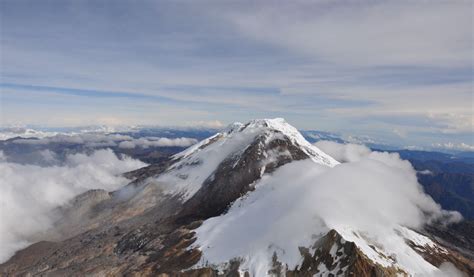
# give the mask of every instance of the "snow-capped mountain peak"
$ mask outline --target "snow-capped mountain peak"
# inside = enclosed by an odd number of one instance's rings
[[[282,165],[293,160],[311,159],[315,163],[330,167],[337,165],[337,161],[304,139],[298,130],[281,118],[275,119],[261,119],[253,120],[245,124],[239,123],[233,123],[221,132],[210,137],[173,156],[173,162],[166,173],[160,176],[157,181],[167,185],[170,193],[181,194],[184,200],[188,200],[206,183],[212,182],[214,177],[219,174],[219,168],[229,163],[233,169],[237,167],[248,167],[248,171],[258,170],[259,174],[250,179],[252,183],[266,172],[269,172]],[[251,155],[253,156],[251,168],[248,163],[243,163]]]

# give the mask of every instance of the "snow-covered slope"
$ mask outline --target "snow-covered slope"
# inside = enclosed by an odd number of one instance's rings
[[[279,161],[280,157],[285,156],[291,160],[309,158],[315,163],[331,167],[336,166],[338,162],[305,140],[297,130],[283,119],[277,118],[275,119],[263,119],[250,121],[246,124],[234,123],[225,130],[194,145],[173,157],[175,161],[166,172],[158,177],[156,181],[166,185],[169,193],[182,195],[183,201],[190,199],[202,186],[206,180],[210,180],[218,168],[224,161],[232,160],[235,168],[247,149],[254,143],[260,144],[256,151],[260,151],[263,158],[259,165],[263,173],[268,165]],[[268,147],[277,141],[284,141],[288,144],[284,147]],[[294,154],[288,147],[290,145],[299,152]],[[303,154],[298,157],[293,156]]]

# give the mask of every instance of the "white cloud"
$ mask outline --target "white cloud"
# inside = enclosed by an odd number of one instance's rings
[[[472,112],[472,106],[474,102],[472,102],[472,95],[471,97],[471,104],[467,101],[466,105],[471,105],[471,110],[468,110],[461,112],[454,113],[454,112],[447,113],[439,112],[436,113],[432,112],[428,114],[428,117],[434,121],[439,122],[446,126],[442,130],[442,132],[447,134],[466,133],[474,133],[474,115]]]
[[[123,177],[121,173],[129,171],[145,166],[142,162],[126,157],[120,159],[110,150],[98,150],[90,155],[82,154],[68,155],[64,164],[57,166],[42,167],[34,165],[25,165],[0,161],[0,246],[0,263],[6,260],[16,251],[32,243],[31,238],[39,233],[48,229],[53,222],[50,212],[54,208],[66,203],[75,196],[90,189],[104,189],[110,191],[122,187],[130,181]],[[44,152],[45,158],[54,159],[51,153]]]
[[[271,44],[327,62],[344,65],[369,66],[397,65],[402,66],[412,65],[419,66],[425,65],[448,66],[470,65],[472,61],[472,21],[472,3],[468,1],[394,1],[354,3],[322,2],[290,2],[277,5],[256,5],[251,8],[232,11],[221,15],[232,21],[241,33],[258,41]]]
[[[44,137],[57,135],[57,132],[47,132],[36,130],[30,128],[14,127],[6,127],[0,129],[0,140],[5,140],[16,137],[30,138],[34,137],[35,138],[42,138]]]
[[[324,152],[331,156],[340,162],[354,162],[358,161],[363,158],[367,157],[371,152],[369,148],[363,145],[350,143],[348,144],[342,144],[331,141],[319,141],[314,144],[316,146]]]
[[[118,144],[119,149],[120,148],[125,149],[132,149],[136,147],[136,144],[134,142],[130,141],[123,141]]]
[[[180,137],[182,138],[143,138],[135,139],[128,141],[124,141],[118,144],[119,148],[128,149],[134,148],[138,146],[142,148],[155,147],[187,147],[191,145],[196,143],[197,141],[196,139],[192,138]]]
[[[433,175],[433,172],[427,169],[426,170],[418,171],[417,172],[418,174],[425,175]]]
[[[366,99],[374,104],[365,107],[349,106],[328,109],[332,116],[367,119],[374,121],[384,122],[392,131],[396,128],[402,137],[409,131],[415,132],[422,130],[448,134],[473,133],[474,116],[472,112],[472,84],[470,80],[465,82],[443,84],[443,83],[402,86],[389,84],[365,85],[356,84],[352,86],[331,88],[325,89],[326,94],[332,94],[343,99],[352,100]],[[395,119],[405,119],[405,121],[394,122]],[[431,76],[430,78],[443,78],[439,76]],[[399,79],[407,78],[403,76]]]
[[[427,195],[423,191],[417,181],[416,172],[408,161],[401,160],[397,154],[373,152],[351,145],[340,145],[338,150],[334,145],[329,145],[339,155],[350,162],[343,163],[331,168],[316,164],[309,160],[295,162],[285,165],[269,175],[264,175],[262,179],[255,184],[256,189],[235,202],[226,214],[206,220],[196,231],[198,238],[195,244],[203,251],[203,263],[219,264],[236,257],[243,257],[241,266],[248,269],[256,276],[266,276],[273,253],[276,252],[280,261],[292,268],[300,262],[301,258],[298,247],[311,245],[317,237],[323,235],[330,229],[335,229],[347,239],[364,248],[365,253],[373,253],[376,260],[381,258],[367,244],[377,245],[385,254],[396,256],[398,264],[412,273],[436,273],[440,271],[423,259],[411,249],[397,231],[402,226],[418,229],[424,224],[436,219],[452,222],[461,219],[460,213],[445,211]],[[363,235],[370,242],[363,242],[355,237],[353,232]]]
[[[441,149],[455,150],[462,151],[474,151],[474,145],[472,145],[464,143],[457,143],[447,142],[445,143],[436,143],[432,144],[433,149],[434,148]]]
[[[134,148],[137,146],[144,148],[153,147],[170,147],[174,146],[181,147],[187,147],[197,142],[197,139],[184,137],[178,138],[170,138],[144,137],[135,139],[127,135],[99,133],[84,133],[80,134],[74,134],[70,135],[62,134],[36,139],[17,139],[13,140],[13,143],[21,144],[40,145],[46,145],[51,143],[74,144],[82,144],[91,148],[100,148],[118,146],[119,148],[128,149]]]
[[[12,142],[20,144],[39,144],[43,145],[51,143],[81,144],[89,144],[94,147],[94,143],[107,143],[112,144],[116,141],[131,140],[132,136],[116,134],[96,133],[83,133],[81,134],[59,134],[52,136],[45,137],[37,139],[16,139]]]
[[[355,144],[361,144],[374,143],[378,143],[383,144],[383,142],[377,141],[373,138],[369,136],[359,136],[347,135],[349,136],[345,136],[344,139],[349,142]]]

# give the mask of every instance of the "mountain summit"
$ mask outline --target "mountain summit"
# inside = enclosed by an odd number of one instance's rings
[[[77,197],[68,205],[57,210],[58,218],[54,228],[41,236],[43,240],[19,252],[6,263],[0,266],[0,274],[9,275],[28,274],[66,276],[76,275],[213,276],[367,276],[430,275],[454,272],[474,273],[471,252],[461,245],[448,244],[424,231],[423,224],[444,222],[452,213],[444,211],[421,191],[410,164],[389,153],[375,153],[352,164],[342,164],[305,140],[300,133],[283,119],[259,119],[243,124],[238,122],[158,164],[154,164],[125,174],[132,182],[120,190],[109,193],[101,190],[90,191]]]

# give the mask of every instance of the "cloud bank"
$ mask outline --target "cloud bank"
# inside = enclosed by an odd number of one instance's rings
[[[197,142],[197,139],[183,137],[179,138],[150,137],[134,138],[128,135],[116,134],[94,133],[86,133],[82,134],[73,134],[69,135],[63,134],[58,134],[53,136],[36,139],[37,138],[29,139],[16,139],[12,142],[17,144],[38,145],[47,145],[52,143],[63,144],[80,144],[91,148],[110,147],[114,147],[118,146],[119,148],[128,149],[139,147],[145,148],[152,147],[169,147],[173,146],[182,147],[187,147]]]
[[[127,184],[128,180],[119,174],[145,166],[143,162],[126,157],[119,158],[110,149],[96,151],[90,155],[82,154],[68,155],[65,161],[59,165],[49,166],[25,165],[7,162],[4,154],[0,150],[0,263],[4,262],[16,251],[32,243],[32,237],[52,226],[54,220],[50,212],[56,207],[63,205],[77,195],[91,189],[104,189],[110,191],[117,189]],[[48,159],[56,159],[49,153],[44,153]]]
[[[446,143],[436,143],[432,144],[432,147],[438,149],[445,149],[461,151],[474,151],[474,145],[465,143],[456,143],[448,142]]]
[[[372,152],[369,148],[364,145],[356,144],[348,143],[350,144],[342,144],[331,141],[317,141],[314,145],[319,148],[324,152],[328,154],[338,161],[342,163],[347,162],[354,162],[358,161],[363,158],[368,156]]]
[[[168,138],[143,138],[135,139],[127,141],[123,141],[118,144],[119,148],[129,149],[137,147],[145,148],[152,147],[170,147],[174,146],[179,147],[187,147],[197,142],[197,140],[193,138],[188,138],[183,137],[177,138],[172,139]]]
[[[19,144],[44,145],[52,143],[73,144],[88,144],[93,146],[98,143],[106,143],[114,145],[116,141],[128,140],[132,139],[130,136],[117,134],[97,134],[93,133],[91,134],[74,134],[70,135],[62,134],[58,134],[53,136],[36,139],[16,139],[12,142]]]
[[[16,137],[31,138],[41,138],[49,136],[53,136],[59,134],[56,132],[47,132],[33,129],[29,128],[15,127],[8,127],[6,128],[0,128],[0,140],[5,140]]]
[[[385,253],[394,254],[399,264],[409,272],[430,273],[439,272],[436,268],[424,260],[405,244],[403,239],[397,231],[403,226],[415,229],[421,229],[423,224],[437,220],[449,223],[462,219],[459,213],[445,211],[427,195],[423,191],[417,181],[416,172],[408,161],[401,160],[398,154],[372,152],[363,146],[328,143],[320,143],[330,154],[334,154],[335,158],[346,162],[330,168],[316,164],[309,160],[293,162],[280,168],[272,174],[266,175],[257,183],[254,191],[236,201],[226,214],[206,220],[197,230],[198,239],[195,244],[203,251],[203,263],[219,264],[236,257],[244,257],[243,267],[256,276],[264,276],[268,270],[272,255],[276,252],[280,260],[292,268],[299,263],[301,258],[298,247],[311,245],[314,240],[314,235],[321,236],[331,229],[335,229],[347,240],[353,241],[361,247],[365,247],[364,253],[379,257],[367,244],[353,235],[353,231],[363,235],[374,245],[379,245]]]

